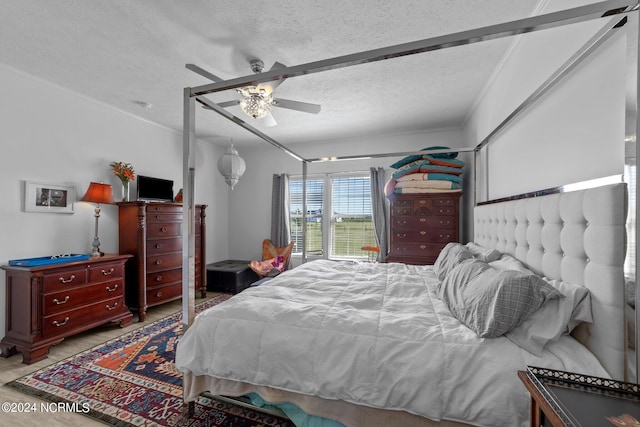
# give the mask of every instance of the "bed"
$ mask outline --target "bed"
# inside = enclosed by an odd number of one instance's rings
[[[433,266],[322,261],[309,262],[284,273],[267,283],[243,292],[197,316],[178,344],[176,366],[184,373],[184,397],[191,402],[204,392],[234,397],[254,392],[268,402],[291,402],[309,414],[351,426],[502,425],[527,426],[530,402],[525,388],[518,382],[516,371],[530,365],[623,379],[625,359],[624,281],[626,186],[621,183],[589,189],[486,204],[474,208],[474,244],[448,244],[448,252],[462,253],[473,247],[472,256],[440,256]],[[546,289],[534,305],[505,336],[498,330],[470,329],[468,313],[460,314],[455,301],[462,266],[491,264],[491,271],[536,277],[531,293]],[[584,299],[562,287],[569,284],[589,291],[591,320],[585,313]],[[554,313],[566,313],[560,326],[539,326]]]

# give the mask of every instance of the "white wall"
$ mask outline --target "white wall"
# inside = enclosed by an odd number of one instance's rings
[[[77,202],[84,194],[91,180],[113,184],[115,198],[121,196],[121,187],[117,178],[112,175],[109,165],[113,160],[131,163],[137,174],[174,179],[174,193],[182,186],[182,139],[181,134],[122,112],[67,90],[0,65],[0,112],[2,147],[0,159],[0,192],[2,199],[0,206],[0,264],[6,264],[8,260],[66,253],[90,253],[94,229],[94,206],[83,202]],[[197,142],[196,171],[196,202],[207,204],[207,262],[228,258],[228,208],[229,190],[215,168],[216,160],[224,152],[210,144]],[[32,213],[23,211],[23,193],[24,181],[75,186],[77,196],[73,214]],[[102,205],[99,227],[101,250],[111,253],[118,252],[117,206]],[[0,273],[0,331],[5,331],[5,275]],[[131,195],[135,195],[135,180],[131,189]]]
[[[250,151],[239,149],[239,154],[246,160],[247,170],[231,194],[229,230],[230,236],[229,253],[232,258],[244,260],[260,259],[262,240],[270,237],[272,180],[273,174],[287,173],[291,175],[302,175],[302,164],[298,161],[265,141],[263,145]],[[318,158],[322,157],[388,153],[415,151],[431,146],[464,147],[461,130],[441,130],[428,133],[385,136],[363,139],[353,139],[289,145],[290,149],[304,158]],[[387,157],[378,159],[314,163],[308,165],[308,174],[334,172],[368,171],[371,166],[389,168],[398,158]]]
[[[616,174],[622,174],[624,161],[624,120],[626,27],[602,46],[557,86],[495,138],[486,151],[488,158],[487,170],[488,184],[482,183],[482,200],[498,198]],[[512,111],[520,104],[604,24],[604,19],[525,35],[521,37],[496,74],[466,126],[465,135],[472,144],[480,142]],[[580,3],[570,5],[563,1],[562,8],[571,7]],[[485,176],[483,170],[478,173],[479,178]]]

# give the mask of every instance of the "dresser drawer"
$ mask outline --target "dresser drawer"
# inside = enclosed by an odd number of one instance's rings
[[[175,237],[177,238],[155,239],[147,239],[147,254],[150,256],[157,254],[163,253],[178,252],[182,250],[183,241],[181,237]]]
[[[181,251],[176,253],[160,254],[153,256],[148,256],[146,260],[146,264],[147,272],[149,273],[162,271],[180,267],[182,266],[182,255]]]
[[[147,216],[147,221],[149,221],[152,215],[158,214],[162,214],[169,215],[169,214],[176,215],[182,215],[183,211],[183,207],[180,205],[173,205],[161,203],[155,203],[148,205],[146,210]]]
[[[181,223],[162,222],[157,223],[148,223],[147,234],[147,239],[161,238],[164,237],[181,236]]]
[[[182,294],[182,289],[181,282],[173,284],[159,287],[147,288],[146,293],[147,302],[149,306],[160,304],[167,301],[179,298]]]
[[[416,230],[394,231],[391,235],[391,241],[396,243],[401,242],[416,242],[420,243],[427,242],[449,242],[457,239],[457,235],[456,230],[442,230],[424,229],[422,230]]]
[[[96,302],[118,297],[124,297],[124,283],[121,279],[116,281],[106,282],[96,285],[92,285],[74,288],[67,291],[62,291],[43,295],[43,315],[46,316],[70,310]]]
[[[391,248],[394,256],[408,256],[431,257],[437,257],[437,256],[445,245],[442,243],[428,243],[408,242],[406,243],[392,243]]]
[[[416,217],[413,216],[409,217],[394,217],[391,221],[392,229],[397,231],[402,230],[423,230],[427,228],[448,229],[456,229],[458,226],[458,222],[455,217],[431,216],[426,216]]]
[[[413,201],[410,199],[397,199],[391,201],[392,208],[396,208],[407,207],[411,208],[413,205]]]
[[[120,263],[121,264],[111,264],[101,265],[89,268],[89,282],[93,283],[112,280],[122,279],[124,276],[124,265]]]
[[[392,217],[405,216],[412,216],[413,214],[413,209],[412,205],[407,207],[396,207],[392,208],[392,214],[391,212]]]
[[[431,214],[438,216],[452,216],[452,217],[457,215],[457,207],[452,207],[442,206],[440,207],[434,207],[433,209],[433,213]]]
[[[46,274],[43,276],[44,290],[45,293],[68,289],[81,286],[87,283],[87,268],[80,268],[82,269],[64,270],[50,274]]]
[[[124,298],[121,296],[108,300],[94,303],[53,315],[43,317],[43,324],[44,336],[51,337],[68,334],[75,330],[85,330],[87,324],[98,324],[111,317],[114,312],[121,311],[124,304]]]
[[[157,223],[178,222],[182,222],[182,213],[158,213],[152,212],[154,213],[147,213],[147,223]]]
[[[182,278],[182,268],[173,268],[175,269],[165,270],[147,274],[147,287],[154,287],[160,285],[165,285],[171,283],[177,282],[181,282]]]

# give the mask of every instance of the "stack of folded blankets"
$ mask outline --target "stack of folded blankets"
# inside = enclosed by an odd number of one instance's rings
[[[386,183],[385,190],[386,195],[397,194],[406,194],[448,192],[460,192],[462,187],[462,176],[465,166],[464,162],[456,159],[458,152],[428,154],[428,151],[448,149],[448,147],[435,146],[426,148],[420,151],[425,151],[425,155],[414,155],[408,156],[391,165],[391,168],[396,169],[391,179]]]

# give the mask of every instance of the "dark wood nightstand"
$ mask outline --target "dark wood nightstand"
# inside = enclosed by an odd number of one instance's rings
[[[528,367],[526,371],[518,371],[518,376],[525,385],[531,396],[530,426],[572,427],[603,426],[637,426],[640,419],[640,385],[596,377],[542,368]]]

